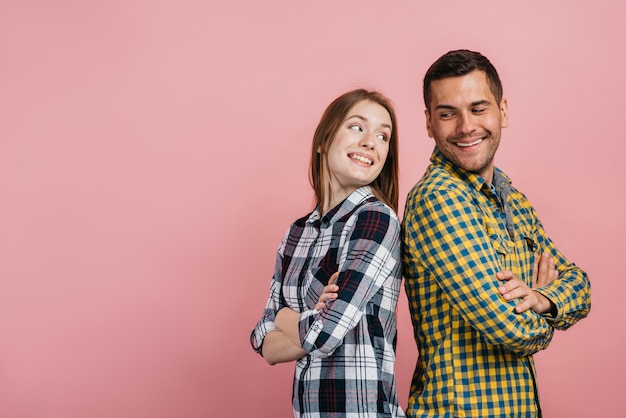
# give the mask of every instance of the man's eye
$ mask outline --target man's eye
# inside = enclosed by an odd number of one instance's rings
[[[439,115],[441,119],[448,119],[452,117],[453,115],[453,113],[449,112],[445,113],[440,113]]]
[[[360,125],[356,124],[352,125],[351,126],[350,124],[349,129],[354,130],[361,132],[363,131],[363,130]]]
[[[477,113],[479,114],[484,112],[487,110],[484,108],[475,108],[471,111],[473,111],[473,113]]]

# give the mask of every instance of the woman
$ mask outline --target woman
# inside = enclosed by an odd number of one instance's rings
[[[292,224],[279,248],[268,301],[263,316],[251,334],[251,345],[271,364],[297,360],[293,388],[293,409],[295,417],[405,417],[397,398],[394,373],[396,330],[395,312],[401,283],[400,226],[396,214],[398,198],[398,137],[395,112],[389,100],[379,93],[359,89],[344,94],[331,103],[323,115],[313,138],[310,178],[318,202],[315,210]]]

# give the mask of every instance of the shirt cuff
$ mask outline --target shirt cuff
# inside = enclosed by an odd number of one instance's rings
[[[257,324],[255,328],[252,332],[250,336],[250,343],[254,351],[261,354],[261,352],[263,341],[266,335],[270,332],[279,329],[274,325],[275,313],[270,310],[266,310],[263,317]]]
[[[542,288],[535,289],[536,291],[548,299],[553,307],[550,311],[541,314],[542,317],[549,321],[555,321],[559,319],[561,310],[559,304],[558,293],[554,292],[550,292],[550,289],[546,287]]]

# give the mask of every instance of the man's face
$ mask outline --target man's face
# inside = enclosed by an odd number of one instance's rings
[[[432,96],[429,110],[425,111],[428,135],[435,140],[437,147],[447,159],[457,166],[471,172],[478,174],[491,184],[494,166],[494,156],[500,141],[501,129],[508,125],[508,111],[506,98],[497,103],[491,91],[484,72],[476,70],[463,76],[445,78],[431,82]]]

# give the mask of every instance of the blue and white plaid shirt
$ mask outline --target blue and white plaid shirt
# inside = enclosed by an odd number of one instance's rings
[[[363,187],[353,192],[346,200],[321,218],[319,208],[292,224],[278,250],[275,272],[271,283],[270,294],[263,316],[251,334],[252,347],[259,353],[266,333],[276,329],[274,321],[277,312],[285,305],[300,313],[299,329],[302,348],[308,353],[296,362],[293,392],[294,417],[338,417],[352,418],[381,417],[405,417],[398,402],[394,372],[396,335],[396,309],[401,283],[400,227],[398,219],[393,210],[374,197],[369,187]],[[322,311],[313,310],[331,275],[338,271],[338,299],[328,302]]]

